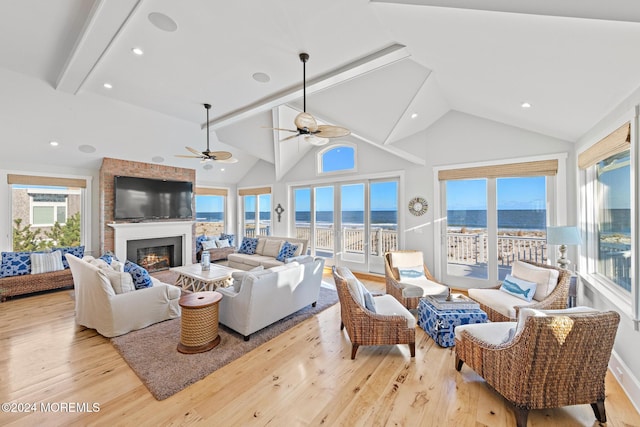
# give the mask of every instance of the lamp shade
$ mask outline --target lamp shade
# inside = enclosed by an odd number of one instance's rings
[[[581,245],[581,237],[577,227],[575,226],[556,226],[554,227],[547,227],[547,243],[553,245]]]

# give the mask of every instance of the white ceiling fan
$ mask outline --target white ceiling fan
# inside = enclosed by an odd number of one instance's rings
[[[343,127],[328,125],[318,125],[316,120],[311,114],[306,112],[306,63],[310,57],[307,53],[300,53],[299,57],[303,65],[303,112],[299,113],[294,120],[296,130],[279,128],[272,129],[288,132],[294,132],[295,134],[282,139],[281,142],[298,137],[305,134],[305,140],[314,145],[323,145],[329,142],[329,138],[337,138],[346,136],[350,134],[350,130]]]
[[[209,138],[209,110],[212,106],[209,104],[204,104],[206,111],[207,122],[206,123],[207,145],[206,150],[201,152],[188,146],[184,147],[189,151],[193,153],[193,155],[176,155],[176,157],[187,158],[197,158],[201,159],[201,162],[208,162],[215,161],[221,163],[237,163],[238,159],[232,157],[232,153],[225,151],[210,151]]]

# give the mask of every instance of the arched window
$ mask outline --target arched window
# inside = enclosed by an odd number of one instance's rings
[[[341,172],[351,172],[356,171],[356,157],[355,146],[344,144],[330,146],[318,153],[318,173],[323,174]]]

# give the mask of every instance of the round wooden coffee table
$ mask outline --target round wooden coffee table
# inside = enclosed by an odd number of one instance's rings
[[[206,291],[204,292],[197,292],[188,294],[180,298],[179,303],[182,309],[181,324],[181,335],[180,342],[177,347],[178,352],[189,354],[205,352],[210,350],[219,344],[220,338],[218,331],[218,321],[219,317],[218,304],[222,298],[222,294],[218,292]]]

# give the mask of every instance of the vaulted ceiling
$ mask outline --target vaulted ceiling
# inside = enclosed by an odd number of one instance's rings
[[[584,0],[517,2],[502,0],[411,0],[399,1],[329,0],[217,1],[133,0],[26,0],[0,3],[3,24],[0,28],[0,120],[4,159],[24,162],[25,152],[39,152],[32,162],[65,166],[95,165],[103,156],[150,162],[193,168],[222,182],[236,182],[260,159],[274,164],[278,180],[312,147],[302,137],[279,142],[290,134],[269,128],[293,128],[293,117],[302,110],[302,65],[297,54],[307,51],[307,108],[320,122],[348,127],[353,133],[344,140],[369,145],[419,165],[425,160],[400,148],[397,141],[428,128],[451,109],[573,142],[640,85],[640,55],[636,54],[640,33],[640,3],[629,0]],[[206,148],[204,103],[211,103],[211,150],[229,150],[240,162],[204,171],[196,159],[178,159],[175,154],[188,154],[184,147]],[[95,147],[92,153],[78,151],[79,145]],[[47,142],[57,138],[61,146],[52,149]],[[136,46],[145,52],[140,56],[131,53]]]

